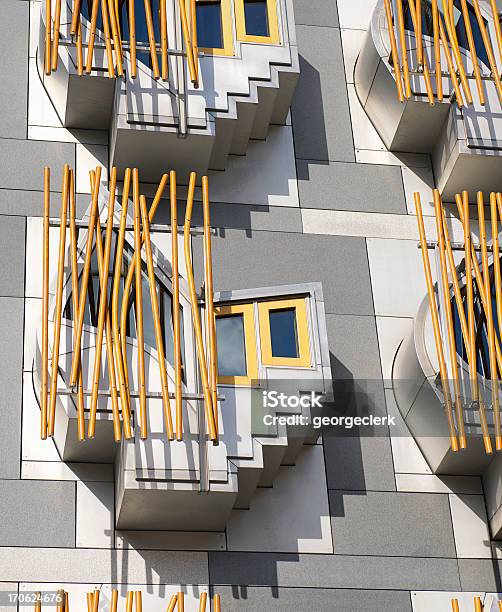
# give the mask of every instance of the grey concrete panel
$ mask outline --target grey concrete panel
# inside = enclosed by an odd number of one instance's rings
[[[26,223],[26,219],[20,217],[6,216],[0,216],[0,260],[3,264],[0,268],[0,297],[24,297],[24,292],[25,243]]]
[[[326,432],[323,437],[328,489],[348,489],[352,491],[396,491],[391,445],[389,437],[361,437],[351,436],[343,437],[334,435],[330,432]]]
[[[323,165],[314,162],[298,159],[297,164],[299,187],[300,207],[311,208],[350,211],[407,214],[404,190],[401,171],[400,167],[388,165],[350,163],[342,162],[333,162]]]
[[[502,592],[502,561],[493,559],[459,559],[458,562],[462,591],[471,591],[476,592],[480,591],[491,592]]]
[[[19,298],[0,298],[0,362],[2,366],[0,370],[0,414],[2,418],[2,427],[0,427],[0,478],[20,478],[21,431],[23,348],[23,332],[24,300]]]
[[[43,179],[38,187],[39,191],[22,191],[15,189],[4,189],[0,188],[0,215],[8,215],[38,217],[43,217]],[[90,205],[90,195],[81,194],[77,194],[76,199],[76,214],[79,219]],[[61,199],[61,194],[53,191],[51,193],[51,216],[58,216],[59,214]],[[62,187],[58,184],[53,184],[53,189]],[[54,165],[52,170],[57,171]]]
[[[422,557],[456,557],[455,546],[448,499],[447,495],[421,493],[330,491],[330,508],[335,554],[365,554]]]
[[[232,229],[220,231],[218,236],[213,238],[213,261],[215,290],[219,291],[318,281],[322,282],[327,313],[340,313],[373,314],[373,307],[366,248],[364,239],[348,237],[318,236],[283,232],[274,234],[260,231],[247,232]],[[203,277],[202,240],[196,237],[193,242],[194,248],[194,263],[199,286]]]
[[[75,168],[75,144],[40,141],[17,140],[4,138],[0,140],[0,184],[3,189],[14,189],[42,191],[43,187],[44,166],[51,167],[51,189],[55,191],[61,191],[62,175],[65,162]],[[56,210],[59,210],[60,202],[59,202]]]
[[[0,595],[2,598],[2,602],[0,605],[0,612],[13,612],[13,604],[9,605],[10,601],[8,594],[12,593],[13,594],[18,593],[18,583],[9,582],[2,582],[0,585]]]
[[[0,115],[2,119],[0,126],[0,137],[23,139],[27,137],[27,98],[28,76],[29,22],[29,3],[15,0],[2,0],[2,17],[0,21],[0,56],[2,60],[0,66],[0,81],[2,85],[0,91]]]
[[[339,27],[337,6],[335,0],[317,0],[314,11],[311,0],[294,0],[293,2],[296,26],[305,25]]]
[[[211,226],[218,228],[246,229],[302,233],[301,211],[297,208],[277,206],[269,206],[241,204],[217,203],[211,202]],[[163,200],[159,206],[155,218],[155,223],[170,223],[170,206],[168,200]],[[201,202],[195,202],[193,211],[192,220],[192,225],[202,225],[203,221]],[[178,219],[184,219],[185,209],[184,202],[180,201],[178,205]]]
[[[362,612],[373,610],[384,610],[388,612],[412,612],[411,601],[409,592],[403,591],[348,590],[339,589],[274,588],[238,586],[234,587],[218,587],[217,591],[222,595],[222,603],[226,612],[260,612],[264,610],[276,612],[290,612],[294,610],[314,610],[318,612],[346,612],[355,610]]]
[[[213,552],[209,554],[210,582],[215,585],[284,586],[323,588],[431,590],[460,590],[460,583],[456,559],[397,557],[330,555],[311,555]]]
[[[346,161],[355,161],[355,157],[344,68],[340,31],[336,29],[301,25],[297,29],[297,38],[300,57],[300,78],[292,105],[292,120],[296,157],[303,159],[325,161],[329,160]],[[311,5],[310,12],[317,12]]]
[[[0,515],[3,519],[0,523],[0,546],[8,546],[59,547],[70,547],[75,546],[75,484],[71,482],[15,480],[2,480],[0,484]]]

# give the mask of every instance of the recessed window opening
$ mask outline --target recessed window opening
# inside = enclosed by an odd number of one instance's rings
[[[220,49],[224,48],[221,0],[199,0],[196,5],[197,33],[197,43],[200,48],[209,48]]]
[[[270,310],[269,315],[272,357],[299,358],[298,334],[297,331],[296,312],[296,308],[286,308],[284,309]]]
[[[247,374],[244,317],[241,313],[236,315],[222,316],[217,317],[216,322],[216,329],[218,353],[218,371],[220,376],[246,376]]]
[[[244,0],[244,4],[245,26],[247,35],[268,37],[269,35],[268,13],[267,0]]]

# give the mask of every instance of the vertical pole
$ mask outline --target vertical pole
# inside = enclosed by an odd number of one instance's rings
[[[62,315],[62,300],[64,276],[65,251],[69,182],[69,166],[65,164],[63,176],[62,197],[60,220],[60,237],[59,248],[58,271],[56,291],[56,305],[54,319],[54,338],[52,350],[52,363],[51,378],[50,401],[48,431],[49,436],[54,436],[58,372],[60,344],[61,321]]]
[[[219,594],[215,594],[214,597],[214,612],[221,612],[221,599]]]
[[[89,35],[88,46],[86,61],[86,73],[90,74],[92,70],[92,66],[94,47],[95,37],[97,24],[99,4],[99,0],[93,0],[91,19],[90,31]]]
[[[397,17],[399,38],[401,51],[403,74],[405,89],[405,98],[411,98],[411,88],[409,76],[409,70],[406,44],[402,0],[396,0]]]
[[[428,66],[427,56],[423,53],[422,36],[420,29],[420,42],[422,49],[421,55],[422,59],[418,61],[423,65],[423,72],[428,98],[429,104],[434,107],[434,96]],[[418,7],[420,0],[416,0],[416,5],[414,5],[414,0],[408,0],[408,4],[417,38],[419,35],[418,23],[422,23],[418,16],[422,14],[418,12]],[[417,56],[418,54],[418,46],[417,48]]]
[[[177,202],[176,183],[176,175],[175,171],[170,171],[170,190],[172,253],[172,284],[173,294],[172,298],[173,324],[174,361],[175,377],[176,433],[176,439],[180,442],[183,438],[182,404],[181,347],[180,320],[179,283],[178,240]]]
[[[500,307],[502,304],[502,287],[500,271],[498,228],[497,198],[499,194],[492,193],[490,197],[491,218],[492,230],[493,265],[496,295],[496,301],[497,321],[500,325],[501,316],[500,315]],[[494,415],[494,421],[496,448],[497,451],[502,450],[502,438],[499,399],[499,380],[498,371],[495,354],[495,346],[496,332],[494,326],[494,322],[495,316],[492,316],[492,322],[493,350],[495,365],[494,364],[495,380],[492,373],[492,399]],[[499,333],[502,333],[500,326],[499,327]]]
[[[108,12],[110,17],[110,21],[112,32],[116,57],[117,73],[119,76],[123,76],[123,65],[122,46],[120,38],[119,30],[116,13],[113,0],[105,0],[108,1]]]
[[[177,604],[177,595],[172,595],[167,608],[167,612],[174,612],[175,609]]]
[[[162,79],[167,82],[169,74],[168,55],[167,25],[166,0],[159,0],[160,4],[160,30],[161,42],[162,64]]]
[[[403,102],[404,100],[401,71],[396,41],[390,0],[384,0],[385,9],[390,42],[391,46],[391,54],[394,73],[399,102]]]
[[[205,408],[210,440],[216,443],[217,437],[214,419],[214,412],[209,385],[204,346],[202,335],[199,308],[197,296],[195,288],[194,276],[191,258],[191,250],[190,229],[196,180],[196,173],[192,172],[190,176],[186,209],[184,229],[184,250],[188,284],[189,285],[193,324],[195,333],[198,360],[202,383]]]
[[[194,60],[196,81],[198,84],[199,72],[199,58],[198,47],[197,24],[197,19],[196,0],[190,0],[190,14],[191,30],[192,52]]]
[[[460,79],[466,98],[467,104],[472,104],[472,97],[464,66],[462,61],[462,57],[460,52],[451,14],[447,7],[447,0],[443,0],[444,11],[445,17],[444,21],[446,26],[446,30],[452,47],[453,53],[457,66]]]
[[[496,383],[496,361],[494,347],[493,322],[492,313],[492,305],[490,281],[486,236],[483,193],[478,191],[477,196],[479,227],[479,237],[482,255],[482,265],[486,306],[486,323],[488,338],[491,377],[495,377],[495,385]],[[485,414],[483,397],[480,394],[479,401],[479,410],[480,422],[485,448],[486,454],[492,454],[492,446]]]
[[[449,43],[444,30],[441,17],[439,16],[438,22],[440,38],[444,49],[445,55],[447,61],[448,69],[454,90],[458,106],[460,108],[464,105],[463,98],[459,85],[457,75],[453,63],[449,47]]]
[[[136,333],[137,339],[138,361],[137,367],[138,371],[139,401],[139,412],[140,434],[142,440],[147,438],[146,398],[145,389],[144,339],[143,326],[143,306],[142,287],[141,242],[140,208],[139,195],[139,177],[138,170],[136,167],[133,171],[133,191],[134,213],[135,277],[136,303]]]
[[[154,79],[159,79],[160,77],[157,53],[155,37],[154,32],[153,21],[151,9],[150,0],[144,0],[145,13],[146,19],[148,38],[149,40],[150,54],[152,62],[152,67]]]
[[[432,0],[432,8],[433,30],[435,64],[436,86],[436,94],[439,101],[443,101],[442,76],[441,55],[439,21],[440,18],[438,9],[437,0]]]
[[[152,312],[159,366],[160,370],[162,389],[164,416],[168,438],[172,441],[174,438],[168,384],[168,380],[165,362],[164,344],[160,318],[157,294],[157,290],[151,245],[149,224],[146,205],[146,198],[142,195],[140,198],[140,204],[147,265]]]
[[[58,64],[58,59],[59,41],[60,33],[61,11],[61,0],[56,0],[55,9],[54,25],[53,34],[52,59],[52,65],[51,67],[54,72],[57,68]]]
[[[42,353],[41,394],[41,438],[46,440],[47,436],[48,396],[48,320],[49,298],[49,229],[50,207],[50,168],[46,167],[44,170],[44,208],[43,231],[43,278],[42,301]]]
[[[199,612],[205,612],[206,610],[207,594],[208,593],[205,592],[201,593],[199,608]]]
[[[115,78],[115,71],[114,64],[112,47],[111,42],[110,27],[108,11],[107,0],[101,0],[101,6],[103,26],[104,33],[108,67],[108,72],[109,78]]]
[[[72,299],[73,321],[75,326],[78,315],[78,276],[77,253],[77,232],[75,220],[76,215],[74,171],[70,169],[70,244],[71,266],[72,288]],[[80,366],[78,376],[78,385],[77,408],[78,439],[82,442],[85,438],[85,415],[84,400],[82,378],[82,372]]]
[[[187,17],[185,0],[178,0],[180,9],[181,21],[186,53],[190,76],[190,80],[191,80],[193,84],[197,85],[197,76],[193,54],[192,42],[191,43]]]
[[[118,590],[113,588],[112,593],[110,608],[110,612],[117,612],[118,596]]]
[[[469,13],[466,0],[461,0],[461,5],[464,22],[464,25],[467,36],[471,58],[473,65],[473,70],[476,82],[479,97],[481,105],[485,105],[484,89],[479,68],[477,55],[474,38],[473,36]]]
[[[45,9],[46,22],[45,41],[45,55],[44,59],[45,67],[45,71],[46,75],[51,75],[51,67],[52,63],[51,52],[52,43],[51,39],[52,21],[52,11],[51,0],[46,0]]]
[[[136,78],[137,74],[136,40],[135,15],[135,9],[134,0],[128,0],[129,18],[129,27],[130,49],[130,54],[131,74],[132,78]]]
[[[451,600],[452,608],[452,612],[459,612],[459,606],[458,599],[453,599]]]
[[[73,12],[72,17],[70,32],[71,35],[75,35],[77,31],[77,25],[80,20],[81,22],[80,15],[80,10],[81,0],[74,0]]]
[[[75,340],[73,354],[72,366],[70,378],[70,386],[74,386],[77,382],[78,369],[80,364],[82,332],[85,310],[85,306],[87,299],[87,292],[92,254],[92,246],[97,213],[101,172],[101,167],[96,167],[96,174],[92,191],[92,201],[88,229],[88,234],[86,244],[86,252],[82,276],[81,287],[79,295],[79,304],[78,319],[75,334]]]
[[[135,604],[136,612],[142,612],[142,592],[140,591],[135,591],[134,596],[135,594]]]
[[[214,295],[212,265],[212,254],[211,235],[209,194],[208,177],[203,175],[202,180],[203,210],[204,228],[204,248],[205,282],[206,320],[208,343],[210,383],[216,431],[218,434],[218,427],[219,419],[217,393],[218,395],[217,382],[218,377],[217,370],[216,322],[214,308]]]
[[[133,599],[134,595],[132,591],[128,591],[126,595],[126,612],[132,612],[133,608]]]
[[[79,17],[77,28],[76,46],[77,62],[77,71],[79,76],[82,76],[84,68],[83,65],[83,49],[82,32],[81,21]]]
[[[184,595],[183,591],[179,591],[178,594],[178,612],[184,612]]]
[[[490,0],[491,9],[492,13],[493,23],[496,34],[497,43],[499,55],[502,62],[502,35],[499,17],[499,14],[496,2],[496,0]]]
[[[448,383],[448,374],[446,368],[439,322],[437,306],[431,271],[421,205],[419,192],[415,192],[414,196],[417,219],[420,238],[423,263],[429,299],[431,316],[435,341],[439,364],[441,381],[445,403],[445,408],[448,424],[451,448],[455,453],[458,449],[458,443],[453,422],[451,406],[451,398]]]
[[[488,58],[492,77],[494,80],[500,102],[502,103],[502,86],[499,73],[488,34],[486,30],[485,23],[480,10],[478,0],[472,0],[472,4],[474,9],[485,48]]]

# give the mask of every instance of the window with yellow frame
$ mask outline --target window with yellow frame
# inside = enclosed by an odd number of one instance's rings
[[[261,358],[263,365],[294,367],[311,367],[311,360],[307,313],[307,305],[305,297],[263,302],[258,302],[259,325],[261,349]]]
[[[280,44],[277,4],[278,0],[234,0],[235,6],[237,40],[244,42],[249,42],[265,44]]]
[[[234,53],[231,0],[196,0],[195,7],[196,7],[197,41],[197,45],[200,50],[207,54],[226,56],[232,56]]]
[[[243,385],[251,385],[256,381],[258,374],[255,323],[253,303],[225,305],[215,308],[218,361],[218,380],[219,384]]]

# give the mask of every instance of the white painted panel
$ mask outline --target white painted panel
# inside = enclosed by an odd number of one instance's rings
[[[422,209],[424,215],[434,215],[433,192],[434,186],[435,188],[433,173],[431,168],[416,168],[402,167],[403,182],[405,193],[405,197],[407,209],[410,214],[415,214],[414,193],[419,191]]]
[[[368,163],[384,165],[391,165],[404,166],[412,168],[430,168],[431,166],[430,156],[425,154],[403,153],[392,153],[388,151],[375,151],[356,148],[355,154],[357,163]]]
[[[185,532],[163,531],[116,531],[116,548],[127,548],[157,550],[187,550],[214,551],[226,549],[226,538],[224,532]]]
[[[30,371],[33,367],[36,345],[36,337],[38,329],[41,325],[42,305],[42,300],[37,298],[25,298],[25,315],[24,319],[25,323],[24,336],[24,346],[23,367],[24,371]]]
[[[402,474],[396,473],[396,485],[398,491],[407,492],[442,493],[450,493],[467,494],[471,495],[476,494],[482,494],[482,487],[480,478],[472,476],[445,476],[439,477],[434,475],[418,474]]]
[[[107,146],[107,132],[95,130],[76,130],[69,131],[67,128],[59,127],[28,125],[28,138],[32,140],[42,140],[54,142],[64,142],[100,145]]]
[[[76,179],[76,191],[79,193],[91,193],[89,174],[89,170],[95,170],[96,166],[102,166],[101,181],[108,181],[108,174],[107,170],[108,164],[108,147],[99,145],[90,145],[76,144],[76,166],[75,173]]]
[[[113,482],[113,464],[103,464],[67,463],[51,461],[22,461],[21,478],[35,480],[57,480],[74,481],[97,482]]]
[[[40,410],[34,392],[31,372],[25,372],[23,376],[23,402],[22,425],[22,459],[36,461],[48,461],[61,462],[54,443],[52,439],[41,440],[40,435]]]
[[[482,495],[477,496],[471,495],[455,495],[453,494],[449,496],[452,519],[457,555],[460,558],[491,558],[491,553],[490,538],[484,498]]]
[[[212,202],[224,202],[270,206],[299,206],[298,190],[292,132],[292,128],[288,126],[271,126],[267,141],[251,141],[246,156],[229,156],[226,172],[210,172],[211,198]]]
[[[76,503],[76,546],[88,548],[112,548],[114,541],[114,488],[113,483],[99,482],[77,482]]]
[[[377,3],[377,0],[359,0],[355,2],[352,0],[337,0],[339,22],[340,28],[349,28],[367,30],[375,7]]]
[[[34,125],[56,127],[62,127],[61,121],[57,114],[55,109],[43,85],[38,72],[37,62],[35,58],[29,59],[29,79],[28,102],[28,125]]]
[[[346,81],[351,84],[354,83],[354,71],[355,63],[361,49],[364,38],[366,34],[364,30],[345,29],[341,29],[341,37],[345,70]]]
[[[386,147],[367,115],[358,98],[353,84],[348,84],[347,87],[354,142],[354,146],[359,149],[364,149],[386,151]]]
[[[413,327],[413,319],[409,318],[385,317],[376,317],[377,332],[384,385],[390,386],[392,374],[392,367],[397,350],[401,342]]]
[[[227,541],[229,550],[270,552],[274,551],[312,553],[332,553],[333,549],[324,462],[323,450],[321,446],[308,446],[303,448],[295,466],[282,466],[275,480],[273,488],[258,489],[253,499],[249,510],[234,510],[227,526]]]
[[[40,217],[28,217],[26,229],[26,258],[25,281],[25,298],[42,298],[43,266],[43,260],[42,256],[43,250],[42,244],[43,236],[43,219]],[[50,229],[49,262],[49,270],[57,270],[59,234],[59,229],[56,227]],[[60,195],[53,195],[51,205],[51,215],[57,215],[59,210],[60,202]],[[43,207],[43,197],[41,194],[41,212]]]

